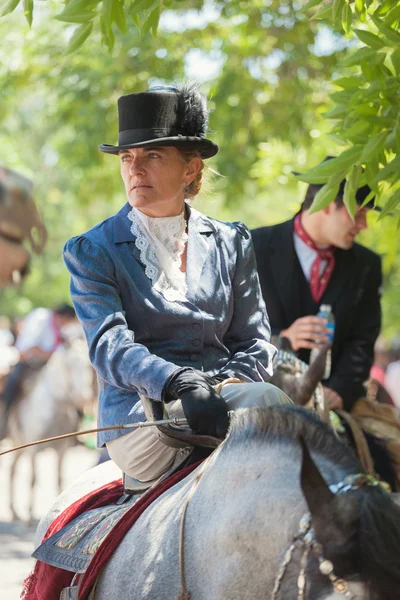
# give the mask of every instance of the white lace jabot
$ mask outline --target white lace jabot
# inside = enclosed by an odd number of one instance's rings
[[[135,238],[135,244],[140,253],[140,259],[145,266],[145,274],[151,281],[154,288],[170,301],[182,301],[186,299],[187,290],[186,275],[180,269],[182,257],[188,237],[186,231],[186,224],[184,210],[179,216],[156,218],[149,217],[133,206],[127,217],[131,222],[131,231]]]

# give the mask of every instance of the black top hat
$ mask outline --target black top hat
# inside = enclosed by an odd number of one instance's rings
[[[197,148],[204,159],[214,156],[218,151],[218,146],[204,137],[206,133],[208,122],[208,116],[206,99],[198,90],[196,84],[182,87],[165,87],[155,88],[146,92],[129,94],[118,98],[119,133],[117,146],[105,144],[100,145],[99,149],[105,153],[116,154],[125,149],[140,147],[163,146],[181,146]]]
[[[361,206],[366,198],[368,197],[372,190],[367,184],[357,189],[355,196],[357,205]],[[337,198],[343,197],[346,183],[346,179],[343,179],[340,183]],[[373,197],[365,206],[370,209],[374,209],[376,211],[381,211],[381,207],[375,206]],[[327,156],[320,164],[321,164],[332,159],[336,157],[331,156]],[[316,188],[321,188],[326,184],[319,184],[309,184]],[[301,175],[297,172],[293,172],[294,175]]]

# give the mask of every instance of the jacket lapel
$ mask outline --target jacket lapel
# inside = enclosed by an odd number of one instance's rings
[[[345,250],[337,249],[335,252],[335,266],[330,280],[321,300],[325,303],[335,306],[338,302],[341,296],[345,296],[348,300],[350,294],[350,290],[353,289],[354,276],[355,272],[354,267],[355,260],[354,249]]]
[[[275,285],[283,307],[287,317],[287,321],[291,323],[299,317],[300,304],[298,300],[300,291],[299,284],[298,261],[294,246],[293,235],[293,219],[282,224],[280,228],[275,228],[269,240],[269,247],[266,251],[270,253],[271,269]]]
[[[130,242],[132,245],[132,254],[140,263],[140,252],[135,243],[135,237],[131,231],[131,222],[128,217],[131,207],[127,202],[123,207],[114,217],[114,243],[119,244],[119,243]]]
[[[186,279],[188,291],[188,295],[190,298],[195,296],[199,286],[204,265],[209,254],[210,250],[210,238],[215,233],[215,229],[210,220],[194,209],[188,207],[189,218],[188,221],[188,239],[186,265]]]

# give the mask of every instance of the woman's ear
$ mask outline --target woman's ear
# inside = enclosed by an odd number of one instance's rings
[[[196,177],[201,167],[201,158],[199,157],[193,157],[188,161],[187,166],[187,176],[189,180],[188,179],[187,185],[189,185]]]

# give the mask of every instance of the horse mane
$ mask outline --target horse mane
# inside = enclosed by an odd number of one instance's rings
[[[362,489],[358,493],[360,517],[359,548],[359,570],[363,581],[368,582],[373,600],[391,600],[399,596],[400,580],[400,507],[395,504],[389,494],[375,488],[369,488],[365,494]]]
[[[236,410],[231,417],[231,422],[229,435],[226,441],[226,446],[242,444],[256,439],[279,444],[296,443],[301,436],[309,449],[323,454],[329,460],[342,466],[345,471],[360,472],[360,465],[353,452],[344,445],[336,436],[332,429],[321,420],[319,416],[307,409],[292,405],[279,405],[266,408],[253,408]]]

